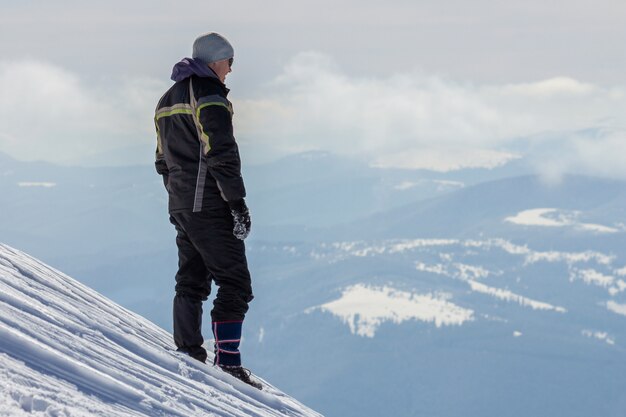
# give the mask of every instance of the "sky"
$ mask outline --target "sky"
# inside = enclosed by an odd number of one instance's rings
[[[155,138],[152,117],[157,100],[170,85],[170,68],[181,58],[190,55],[192,42],[198,34],[214,30],[226,36],[235,47],[235,65],[227,80],[235,110],[235,131],[245,163],[262,163],[300,151],[323,150],[361,158],[376,166],[432,169],[447,171],[467,167],[494,167],[526,157],[543,174],[555,177],[570,172],[626,178],[626,166],[619,157],[626,151],[626,58],[621,41],[626,38],[626,3],[616,0],[573,0],[566,3],[531,0],[523,2],[441,0],[343,1],[274,1],[186,2],[184,7],[161,1],[0,1],[0,150],[22,160],[38,159],[67,164],[115,164],[120,161],[151,163]]]

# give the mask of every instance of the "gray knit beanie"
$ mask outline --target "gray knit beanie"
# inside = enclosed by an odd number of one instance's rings
[[[234,56],[234,51],[232,45],[222,36],[214,32],[210,32],[199,36],[193,43],[193,47],[192,58],[196,59],[206,64],[216,62],[221,60],[233,58]]]

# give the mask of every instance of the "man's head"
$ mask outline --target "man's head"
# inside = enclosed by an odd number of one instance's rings
[[[231,44],[222,36],[214,32],[210,32],[199,36],[193,43],[193,48],[192,57],[200,62],[209,66],[217,75],[220,80],[224,83],[226,75],[231,71],[232,62],[234,55],[234,50]]]

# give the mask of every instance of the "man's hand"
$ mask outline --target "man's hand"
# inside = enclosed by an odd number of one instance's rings
[[[243,240],[249,235],[251,228],[251,219],[249,211],[244,200],[243,199],[232,202],[228,202],[230,207],[234,222],[233,235],[239,239]]]

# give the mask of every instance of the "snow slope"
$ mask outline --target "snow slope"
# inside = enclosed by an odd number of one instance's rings
[[[158,416],[321,416],[264,382],[264,390],[260,391],[248,386],[216,369],[174,352],[171,335],[149,321],[121,307],[65,275],[21,252],[0,243],[0,416]]]

